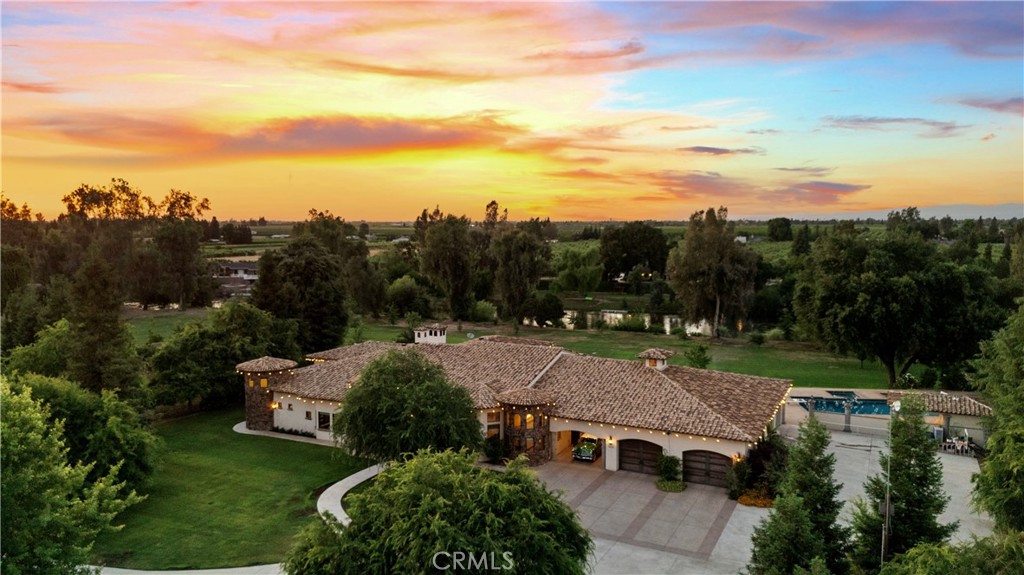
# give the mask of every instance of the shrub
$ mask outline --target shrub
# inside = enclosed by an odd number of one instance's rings
[[[490,463],[499,463],[504,459],[506,454],[504,444],[499,435],[493,435],[486,438],[483,450],[484,454]]]
[[[658,459],[656,464],[659,478],[665,481],[678,481],[681,473],[681,462],[680,458],[675,456],[662,454]]]
[[[745,491],[738,499],[738,503],[747,506],[763,508],[772,508],[774,500],[769,494],[766,488],[762,486],[757,488]]]
[[[684,327],[676,327],[672,328],[670,334],[676,337],[681,340],[685,340],[689,339],[689,335]]]
[[[611,329],[616,331],[637,332],[647,332],[647,324],[642,316],[636,315],[638,316],[628,316],[610,327]]]
[[[575,311],[572,322],[575,329],[582,330],[588,329],[588,313],[585,311]]]
[[[729,499],[737,500],[745,491],[750,472],[750,468],[749,463],[745,460],[739,460],[732,465],[727,471],[726,478]]]
[[[477,301],[469,312],[470,320],[476,322],[491,322],[495,319],[497,315],[495,306],[489,302],[483,300]]]
[[[660,491],[669,492],[682,492],[686,487],[686,483],[677,480],[673,481],[660,479],[656,481],[656,486]]]
[[[786,337],[785,331],[781,327],[776,327],[766,332],[765,335],[766,340],[771,341],[779,341],[789,339],[791,339]]]
[[[310,431],[306,430],[301,430],[289,428],[285,428],[274,426],[272,429],[274,432],[298,436],[304,437],[315,438],[316,436],[315,432]]]
[[[766,340],[765,334],[758,332],[752,332],[749,336],[750,343],[751,343],[757,346],[760,346],[764,344]]]
[[[690,366],[699,369],[707,369],[711,362],[711,358],[708,345],[702,344],[698,344],[689,348],[688,348],[684,354],[685,361]]]

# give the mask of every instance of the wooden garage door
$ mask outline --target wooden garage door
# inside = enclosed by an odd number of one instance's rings
[[[619,444],[619,469],[650,474],[657,474],[657,461],[663,452],[663,448],[656,444],[642,440],[621,440]]]
[[[713,452],[700,450],[684,451],[683,464],[684,480],[688,482],[726,487],[726,474],[733,461],[727,456]]]

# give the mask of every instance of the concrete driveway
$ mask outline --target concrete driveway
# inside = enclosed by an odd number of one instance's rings
[[[563,491],[563,499],[579,512],[583,525],[589,530],[596,544],[591,571],[596,574],[732,574],[740,572],[749,560],[753,530],[768,514],[769,510],[739,506],[727,499],[725,489],[692,484],[681,494],[666,493],[656,490],[654,476],[623,471],[607,472],[598,464],[564,461],[553,461],[536,468],[539,477],[550,489]],[[853,499],[864,496],[863,484],[867,477],[879,473],[878,454],[885,447],[883,438],[834,431],[829,451],[836,455],[836,480],[844,484],[839,496],[846,501],[841,519],[848,523]],[[993,526],[991,518],[974,512],[970,507],[971,475],[978,470],[977,461],[969,457],[940,453],[944,471],[944,490],[952,499],[939,521],[960,521],[959,529],[951,539],[961,541],[990,534]],[[783,426],[782,434],[795,437],[796,426]]]

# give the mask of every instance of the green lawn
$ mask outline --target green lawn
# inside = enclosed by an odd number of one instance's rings
[[[112,566],[142,569],[196,569],[276,563],[282,560],[299,530],[313,518],[318,491],[368,465],[330,447],[234,433],[231,427],[245,418],[242,408],[217,412],[202,413],[159,424],[156,431],[163,441],[162,455],[148,491],[148,499],[129,510],[117,520],[126,526],[121,532],[101,536],[94,548],[94,562]]]
[[[136,344],[141,345],[146,344],[152,334],[167,340],[179,326],[205,319],[211,313],[211,308],[191,308],[184,311],[172,310],[161,310],[157,311],[147,310],[131,310],[125,313],[124,318]]]

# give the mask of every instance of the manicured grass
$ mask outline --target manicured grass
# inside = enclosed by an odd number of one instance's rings
[[[162,455],[148,490],[148,499],[125,512],[117,521],[126,525],[121,532],[103,535],[94,545],[94,563],[138,569],[194,569],[279,563],[293,543],[295,534],[314,517],[319,490],[365,467],[368,463],[345,456],[335,448],[236,433],[230,428],[245,417],[241,408],[217,412],[201,413],[157,425],[157,432],[163,441]]]
[[[161,336],[165,341],[172,335],[177,328],[186,324],[203,320],[211,313],[211,308],[191,308],[184,311],[172,310],[147,311],[139,310],[127,311],[124,318],[136,344],[141,345],[146,344],[151,335]]]

